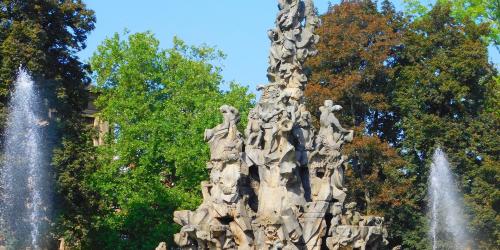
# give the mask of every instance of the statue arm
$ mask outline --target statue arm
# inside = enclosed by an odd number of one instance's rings
[[[211,140],[214,134],[214,133],[213,129],[206,129],[204,133],[204,140],[207,141]]]
[[[340,132],[349,133],[350,131],[346,129],[344,129],[341,125],[339,121],[335,116],[335,115],[332,114],[331,118],[331,122],[336,128],[337,126],[337,130],[338,128]]]
[[[245,136],[248,138],[250,136],[254,129],[253,130],[254,125],[254,121],[253,120],[249,120],[247,126],[245,130]]]
[[[272,112],[267,112],[262,116],[262,120],[266,121],[264,122],[269,122],[270,120],[281,112],[282,112],[282,109],[276,108],[271,111]]]

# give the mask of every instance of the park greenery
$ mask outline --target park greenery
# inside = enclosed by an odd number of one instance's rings
[[[308,62],[312,73],[311,82],[306,92],[311,107],[318,107],[324,99],[331,98],[345,107],[344,123],[349,124],[360,132],[349,151],[352,162],[349,170],[354,177],[348,185],[355,200],[366,207],[366,211],[382,213],[389,218],[391,242],[400,242],[408,248],[425,249],[428,226],[426,220],[426,191],[430,157],[438,144],[447,152],[455,168],[471,219],[470,228],[483,249],[489,249],[499,244],[498,189],[499,162],[498,155],[499,142],[498,125],[498,82],[494,81],[498,73],[492,64],[488,62],[487,38],[494,30],[485,23],[478,23],[471,20],[455,18],[453,3],[439,2],[426,12],[421,12],[418,19],[396,13],[388,1],[383,1],[379,11],[373,3],[356,1],[333,6],[322,18],[322,27],[318,30],[321,37],[318,56]]]
[[[495,46],[498,51],[500,51],[500,2],[495,0],[438,0],[439,5],[440,4],[450,5],[450,16],[461,22],[473,21],[477,24],[486,26],[491,31],[483,35],[483,39]],[[422,16],[429,12],[429,7],[416,0],[403,0],[407,5],[407,13],[417,18]]]
[[[105,249],[121,248],[140,249],[153,249],[165,236],[174,234],[179,228],[172,221],[173,211],[179,208],[194,209],[200,202],[200,182],[208,178],[204,167],[208,153],[208,145],[204,143],[202,135],[207,126],[212,127],[220,122],[220,117],[214,115],[222,104],[229,104],[238,108],[245,118],[252,105],[253,96],[247,93],[247,89],[233,83],[228,91],[220,91],[222,80],[219,68],[213,65],[215,61],[221,59],[222,54],[210,47],[190,47],[175,37],[173,48],[164,51],[158,47],[159,43],[151,33],[129,34],[126,39],[122,39],[117,35],[105,40],[91,59],[91,66],[94,72],[99,96],[96,103],[101,112],[101,118],[115,125],[115,133],[109,136],[109,146],[99,147],[98,154],[99,169],[89,177],[90,184],[101,197],[98,212],[93,221],[95,237],[89,237],[96,242],[90,246]]]
[[[94,29],[96,18],[81,0],[53,0],[19,1],[8,0],[0,2],[0,130],[4,128],[7,104],[18,67],[22,64],[45,85],[51,101],[48,106],[58,110],[58,121],[52,158],[57,195],[53,233],[56,240],[62,238],[75,249],[154,249],[161,240],[172,246],[172,237],[179,229],[172,220],[174,210],[196,208],[201,201],[200,182],[208,178],[205,162],[209,159],[208,145],[203,141],[204,129],[213,127],[221,121],[217,111],[222,104],[229,104],[240,110],[243,126],[256,97],[238,83],[225,84],[221,64],[225,54],[209,46],[191,46],[174,37],[172,48],[161,48],[158,40],[151,32],[112,34],[103,42],[86,65],[75,54],[84,48],[88,33]],[[500,46],[500,2],[493,0],[439,0],[431,6],[425,6],[414,0],[408,0],[404,13],[396,11],[390,1],[353,0],[331,5],[326,13],[320,13],[318,55],[307,61],[309,84],[305,92],[308,110],[317,110],[326,98],[345,107],[339,116],[342,124],[356,131],[355,140],[346,149],[350,162],[347,172],[348,197],[359,204],[362,212],[385,216],[389,231],[389,249],[400,244],[405,249],[428,249],[427,185],[430,157],[438,145],[448,154],[465,200],[470,230],[480,249],[497,249],[500,245],[500,79],[498,71],[488,58],[488,46]],[[89,100],[88,90],[91,84],[100,118],[110,123],[112,127],[104,145],[93,147],[92,140],[96,133],[81,115]]]

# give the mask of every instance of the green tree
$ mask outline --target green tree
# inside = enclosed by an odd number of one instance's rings
[[[54,168],[57,181],[56,189],[59,195],[56,200],[56,209],[61,218],[70,218],[79,217],[74,212],[85,208],[86,199],[80,195],[86,193],[76,175],[92,158],[86,148],[81,146],[85,128],[84,123],[80,115],[87,102],[85,87],[89,84],[90,80],[86,75],[86,66],[79,61],[75,53],[85,48],[85,41],[89,32],[94,29],[95,17],[93,11],[86,8],[85,4],[80,0],[37,0],[27,1],[5,0],[0,3],[0,131],[5,127],[7,102],[20,64],[28,69],[41,87],[41,93],[46,101],[46,107],[57,110],[57,119],[52,119],[48,130],[55,133],[51,134],[50,142],[45,145],[48,150],[57,147],[54,157]],[[64,228],[68,225],[75,228],[79,227],[70,220],[63,219],[58,221],[57,227]],[[55,232],[56,236],[63,233]],[[71,176],[77,178],[66,178]]]
[[[461,23],[453,17],[452,6],[447,3],[438,3],[426,14],[412,23],[403,40],[404,49],[400,57],[400,66],[397,72],[394,104],[398,107],[402,118],[398,125],[402,132],[401,151],[405,158],[414,165],[417,176],[415,188],[422,194],[426,193],[429,162],[435,148],[440,146],[448,155],[459,181],[459,185],[464,194],[470,220],[470,230],[477,244],[474,248],[495,249],[499,243],[500,216],[498,214],[500,193],[499,185],[499,146],[498,86],[494,79],[497,73],[488,60],[487,44],[482,38],[490,32],[488,27],[470,21]],[[418,197],[421,209],[425,211],[426,203],[424,197]]]
[[[201,200],[199,182],[207,178],[205,166],[209,151],[203,139],[204,130],[214,126],[221,120],[218,110],[221,105],[225,103],[232,105],[239,109],[243,119],[252,105],[253,96],[246,93],[247,89],[233,83],[228,91],[220,91],[222,80],[219,67],[214,66],[223,56],[220,52],[206,46],[192,47],[175,38],[173,48],[164,50],[159,48],[159,41],[150,33],[129,34],[125,40],[117,34],[104,41],[92,58],[91,63],[100,95],[96,103],[100,110],[100,116],[115,127],[106,145],[99,147],[99,168],[92,178],[92,188],[96,190],[100,197],[99,212],[93,219],[95,228],[89,246],[100,249],[152,249],[161,241],[172,242],[172,235],[179,229],[172,221],[174,209],[195,209]]]
[[[2,63],[0,67],[0,101],[5,105],[11,87],[20,65],[26,66],[36,77],[40,79],[57,81],[56,86],[46,86],[52,88],[56,97],[54,105],[63,117],[70,116],[82,109],[86,103],[84,88],[89,81],[84,72],[85,67],[74,54],[84,48],[87,35],[94,27],[95,18],[93,11],[87,9],[84,3],[79,0],[37,0],[35,1],[1,1],[0,6],[0,59]]]
[[[397,53],[401,48],[401,39],[405,21],[401,14],[396,13],[391,3],[387,1],[383,1],[381,11],[377,10],[376,4],[371,1],[344,1],[340,4],[331,6],[327,13],[321,16],[321,25],[317,31],[321,38],[317,47],[319,52],[317,56],[307,61],[312,72],[309,84],[306,89],[306,98],[310,110],[317,110],[324,100],[331,99],[345,108],[341,118],[343,123],[354,128],[357,133],[353,142],[346,149],[351,165],[346,174],[347,178],[348,198],[356,201],[363,212],[386,216],[389,227],[389,240],[392,246],[401,244],[404,239],[417,241],[426,235],[413,235],[416,225],[421,224],[421,216],[412,198],[417,194],[411,188],[413,177],[409,164],[402,159],[392,145],[398,145],[398,131],[395,124],[399,119],[397,111],[392,105],[392,95],[394,87],[394,68],[397,64]]]
[[[59,174],[57,177],[58,189],[60,196],[58,200],[60,204],[60,212],[56,222],[56,235],[60,238],[64,238],[67,244],[77,249],[84,247],[85,240],[90,237],[89,233],[92,227],[91,222],[92,217],[97,212],[99,203],[99,197],[95,191],[91,188],[90,181],[91,175],[98,169],[96,150],[92,143],[92,136],[96,136],[87,128],[82,128],[78,135],[70,134],[66,134],[62,142],[62,146],[56,149],[53,158],[53,164]]]
[[[489,25],[490,32],[484,35],[488,42],[496,47],[499,52],[500,50],[500,1],[496,0],[438,0],[438,4],[450,4],[451,10],[451,16],[461,22],[474,21],[479,24]],[[430,10],[426,6],[422,5],[420,1],[416,0],[404,0],[408,13],[418,15],[424,15]]]

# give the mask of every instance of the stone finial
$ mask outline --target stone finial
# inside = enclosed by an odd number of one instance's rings
[[[315,47],[319,40],[319,36],[314,34],[314,30],[317,26],[319,22],[312,0],[280,0],[278,5],[279,11],[275,22],[276,27],[268,31],[268,36],[271,41],[271,45],[269,57],[268,77],[269,81],[285,87],[292,93],[292,98],[299,100],[302,98],[307,78],[303,70],[303,64],[308,57],[316,55],[317,51]]]

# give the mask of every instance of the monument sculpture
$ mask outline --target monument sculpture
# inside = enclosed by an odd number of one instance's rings
[[[315,45],[320,38],[313,32],[319,23],[312,0],[278,0],[279,11],[276,21],[276,27],[268,32],[271,44],[268,73],[269,85],[257,87],[262,93],[261,98],[254,109],[250,111],[245,137],[238,131],[239,113],[234,107],[223,105],[220,109],[224,121],[212,129],[206,129],[205,139],[210,145],[211,156],[207,166],[210,172],[210,181],[202,183],[203,202],[196,211],[175,211],[173,220],[182,226],[181,230],[173,239],[181,249],[375,249],[387,243],[383,217],[363,216],[356,210],[356,203],[345,204],[347,190],[344,184],[344,170],[349,160],[341,152],[344,144],[353,141],[353,131],[344,129],[334,113],[342,108],[328,99],[320,109],[320,129],[316,132],[311,121],[311,114],[304,105],[304,90],[307,80],[303,67],[304,61],[317,53]]]

